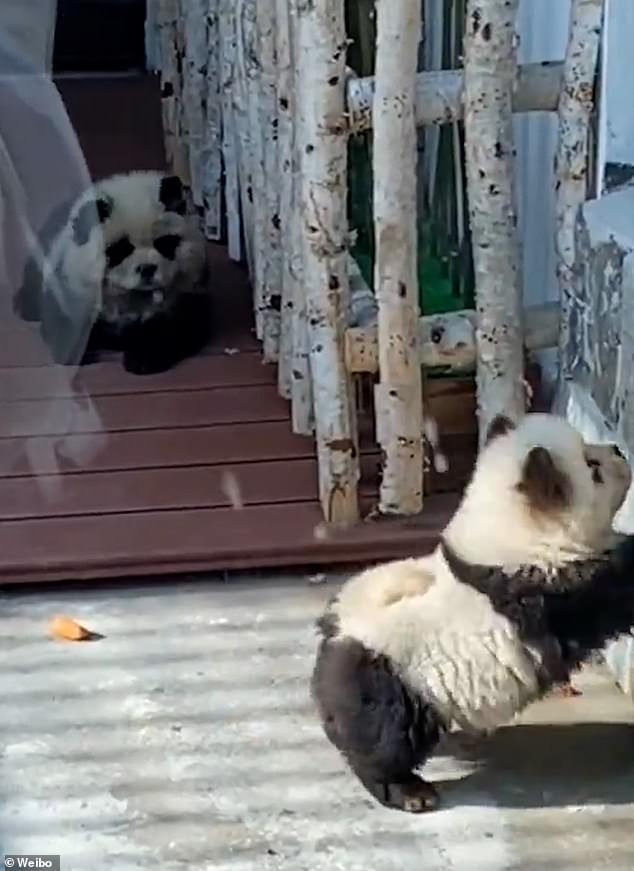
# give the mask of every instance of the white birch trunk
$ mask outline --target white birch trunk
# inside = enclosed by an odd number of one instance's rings
[[[182,84],[183,38],[181,22],[181,5],[179,0],[161,0],[160,9],[161,39],[161,85],[162,107],[166,160],[170,170],[179,176],[185,185],[190,186],[190,177],[186,144],[184,134],[184,124],[182,102]]]
[[[519,0],[469,0],[465,31],[465,129],[468,194],[472,233],[478,319],[477,340],[477,393],[480,438],[484,438],[490,421],[500,412],[517,421],[525,412],[520,253],[513,188],[512,94],[516,73],[515,50],[515,23]]]
[[[556,241],[557,271],[559,284],[561,310],[559,348],[560,382],[569,376],[569,344],[571,303],[574,295],[575,225],[579,208],[586,199],[588,186],[588,141],[593,103],[593,92],[603,18],[604,0],[572,0],[571,7],[569,36],[564,67],[564,78],[559,105],[559,132],[555,163],[556,218],[557,222]]]
[[[295,295],[293,261],[294,254],[291,243],[293,215],[293,187],[294,183],[293,162],[294,129],[293,118],[294,91],[289,6],[289,0],[276,0],[277,62],[278,151],[280,192],[279,197],[281,272],[281,295],[278,370],[278,387],[281,397],[292,399],[293,305]]]
[[[220,240],[222,233],[222,123],[221,76],[221,46],[219,12],[219,0],[208,0],[208,9],[206,21],[206,31],[207,47],[205,92],[206,96],[205,119],[201,158],[201,168],[203,207],[203,228],[207,238],[216,241]]]
[[[300,119],[300,105],[296,97],[300,83],[298,0],[289,0],[289,7],[292,74],[292,88],[290,109],[293,127],[292,158],[292,204],[290,222],[289,248],[291,253],[290,266],[292,273],[292,356],[291,375],[292,425],[294,433],[311,436],[315,431],[314,394],[310,361],[310,345],[308,329],[306,291],[304,284],[304,269],[305,263],[304,250],[305,242],[302,211],[302,184],[301,171],[302,165]]]
[[[210,0],[187,0],[182,6],[184,43],[182,106],[186,122],[187,142],[193,203],[202,212],[204,206],[202,176],[202,158],[203,140],[206,122],[206,105],[207,101],[206,76],[207,58],[209,49],[206,22]]]
[[[177,73],[174,32],[176,24],[177,0],[157,0],[158,6],[157,12],[160,34],[160,45],[161,67],[160,73],[161,89],[161,101],[164,143],[167,166],[172,167],[174,163],[174,157],[176,146],[177,129],[176,112],[176,85]]]
[[[347,248],[347,133],[344,113],[346,41],[343,3],[339,0],[321,0],[298,7],[299,53],[299,85],[297,92],[299,149],[301,154],[301,206],[304,235],[304,285],[306,296],[318,450],[320,497],[326,523],[350,525],[359,518],[358,495],[359,466],[354,395],[344,360],[344,320],[348,299]]]
[[[235,9],[236,52],[233,85],[233,111],[236,129],[236,138],[238,178],[243,234],[248,271],[253,287],[255,282],[254,243],[254,220],[252,194],[252,142],[249,124],[249,96],[247,76],[247,63],[245,52],[244,4],[251,0],[236,0]]]
[[[185,78],[184,68],[185,68],[187,50],[186,46],[185,27],[186,10],[189,0],[176,0],[175,9],[176,18],[174,26],[175,84],[174,106],[176,135],[174,145],[174,159],[173,170],[181,179],[190,192],[192,183],[189,153],[189,126],[190,120],[184,100]]]
[[[227,221],[228,251],[230,258],[235,261],[241,261],[240,202],[238,167],[238,147],[234,109],[234,77],[236,73],[236,33],[235,4],[234,0],[219,0],[218,19],[220,67],[220,112],[222,135],[222,155],[224,159],[225,175],[225,197]],[[223,165],[218,156],[218,169]],[[218,214],[218,226],[220,226],[220,208]]]
[[[464,73],[461,69],[418,72],[416,79],[416,105],[415,114],[417,127],[450,123],[461,120],[464,116]],[[513,112],[556,111],[558,106],[563,77],[563,62],[545,62],[523,65],[518,69],[517,88],[513,95]],[[354,133],[372,129],[372,119],[375,81],[374,76],[349,80],[347,88],[347,105],[350,116],[350,125]]]
[[[379,383],[375,389],[377,439],[382,448],[383,462],[379,509],[382,514],[411,515],[421,511],[423,500],[423,424],[421,368],[419,360],[416,177],[417,155],[415,117],[415,81],[422,22],[420,3],[409,0],[377,0],[377,44],[374,113],[374,211],[376,246],[375,285],[378,303]]]
[[[260,115],[259,120],[263,143],[264,196],[263,211],[265,258],[263,263],[262,324],[263,353],[265,361],[273,362],[278,359],[279,347],[281,292],[282,288],[280,234],[280,183],[278,157],[278,123],[276,45],[276,0],[257,0],[257,25],[260,66]]]
[[[249,163],[250,167],[249,197],[252,207],[253,231],[253,270],[252,283],[253,287],[256,334],[259,339],[263,339],[263,309],[265,272],[267,257],[266,208],[266,187],[264,175],[263,134],[260,115],[261,81],[257,24],[257,8],[258,0],[243,0],[241,20],[242,49],[245,66],[247,90],[247,107],[250,153]]]

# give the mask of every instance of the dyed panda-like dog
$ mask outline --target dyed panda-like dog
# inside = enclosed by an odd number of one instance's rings
[[[210,325],[206,247],[197,216],[188,211],[183,185],[178,177],[151,171],[114,175],[97,183],[68,208],[62,206],[43,233],[44,263],[28,262],[23,283],[14,300],[15,311],[26,320],[40,322],[42,336],[57,364],[94,363],[102,350],[122,351],[125,370],[138,374],[162,372],[199,351],[209,339]]]
[[[546,414],[529,414],[517,427],[503,417],[494,421],[470,483],[435,552],[428,557],[398,561],[372,568],[349,580],[318,622],[321,636],[311,687],[326,734],[366,788],[384,805],[414,813],[436,807],[438,791],[414,772],[432,753],[443,732],[456,728],[483,735],[512,720],[514,716],[557,684],[563,683],[593,652],[634,625],[634,537],[616,538],[611,526],[632,482],[629,466],[616,447],[585,444],[579,434],[562,419]]]

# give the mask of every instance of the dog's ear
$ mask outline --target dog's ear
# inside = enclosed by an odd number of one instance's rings
[[[549,451],[542,447],[535,447],[528,454],[523,464],[521,480],[517,488],[524,494],[532,510],[545,515],[556,513],[562,511],[570,504],[571,496],[571,483],[569,478],[559,467]]]
[[[517,428],[511,419],[505,415],[499,413],[493,420],[489,426],[486,435],[485,444],[487,445],[497,438],[510,432]]]
[[[174,212],[183,216],[186,212],[186,202],[184,188],[182,181],[177,175],[165,176],[161,181],[159,195],[159,199],[167,212]]]

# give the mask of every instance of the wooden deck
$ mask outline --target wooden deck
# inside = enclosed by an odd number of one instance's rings
[[[430,496],[423,516],[414,520],[363,523],[348,533],[324,536],[317,496],[317,472],[313,440],[291,434],[288,404],[277,396],[274,367],[263,365],[251,328],[249,290],[244,270],[229,262],[222,246],[210,246],[212,286],[219,318],[215,338],[206,353],[162,375],[139,378],[126,374],[116,359],[75,371],[52,366],[35,330],[4,315],[0,342],[0,583],[124,577],[255,567],[308,566],[365,561],[429,551],[457,500],[453,493]],[[122,80],[63,83],[63,93],[96,177],[122,168],[161,167],[160,126],[155,82]],[[462,385],[454,383],[435,389],[446,395],[432,402],[450,454],[452,480],[462,480],[471,462],[472,440],[459,434],[474,402]],[[364,432],[362,454],[364,509],[372,506],[377,488],[378,454],[370,434]],[[110,129],[118,117],[121,129]]]

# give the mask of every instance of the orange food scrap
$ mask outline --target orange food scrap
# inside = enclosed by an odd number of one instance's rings
[[[71,618],[64,616],[57,616],[51,620],[49,627],[50,633],[54,638],[71,641],[82,641],[91,640],[99,636],[84,627]]]

